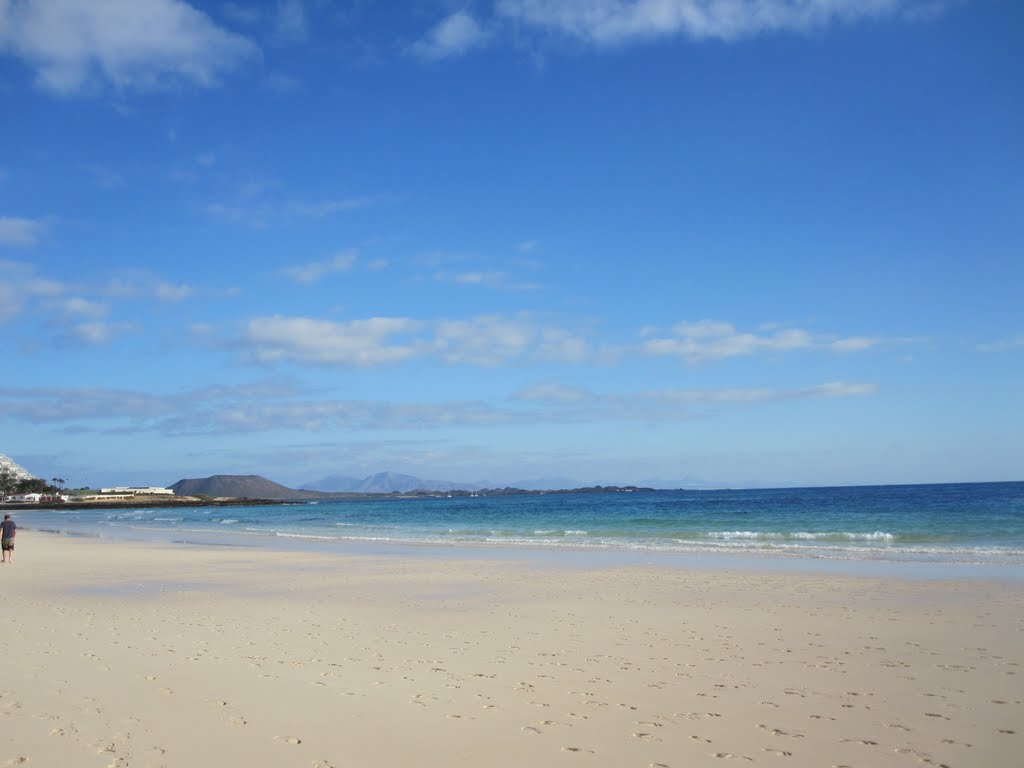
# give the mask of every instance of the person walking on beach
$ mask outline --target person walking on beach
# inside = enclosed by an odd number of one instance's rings
[[[9,562],[13,563],[13,559],[16,531],[16,524],[11,518],[10,514],[6,514],[2,523],[0,523],[0,550],[2,550],[2,562],[5,563]]]

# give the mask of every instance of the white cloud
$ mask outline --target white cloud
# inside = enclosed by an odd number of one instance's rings
[[[520,319],[507,319],[497,315],[486,315],[463,321],[446,320],[438,324],[434,345],[435,349],[445,361],[451,364],[469,364],[487,366],[494,366],[513,358],[522,356],[534,340],[536,332],[531,324]]]
[[[504,316],[496,314],[481,315],[465,320],[444,320],[436,323],[430,349],[448,364],[492,367],[519,360],[538,360],[580,364],[589,358],[590,350],[587,342],[569,331],[553,326],[541,325],[526,312],[513,316]]]
[[[903,14],[910,16],[925,6],[934,7],[932,0],[499,0],[496,7],[498,15],[523,25],[560,32],[596,45],[614,45],[636,41],[682,35],[695,39],[717,39],[731,41],[764,33],[788,30],[806,30],[832,23]]]
[[[68,327],[67,333],[79,341],[95,345],[101,345],[110,342],[117,336],[135,330],[133,324],[124,322],[120,323],[96,320],[74,324]]]
[[[267,203],[246,204],[244,205],[215,202],[206,205],[205,210],[207,214],[215,218],[236,223],[241,223],[253,228],[258,229],[264,228],[275,213]]]
[[[316,282],[329,273],[347,272],[354,266],[357,260],[357,253],[351,250],[347,250],[338,253],[330,260],[323,262],[315,262],[286,269],[285,273],[296,282],[305,283],[311,283]]]
[[[171,303],[176,303],[196,295],[196,289],[186,284],[175,284],[160,280],[152,276],[143,270],[125,273],[108,281],[101,289],[102,293],[108,296],[123,298],[155,298],[160,301]]]
[[[340,323],[301,317],[285,317],[278,315],[253,319],[249,323],[242,343],[249,348],[254,359],[264,363],[284,361],[322,365],[348,365],[365,367],[407,360],[418,353],[414,345],[393,343],[393,336],[406,336],[418,329],[420,323],[406,318],[373,318]]]
[[[318,218],[356,209],[367,205],[371,202],[370,198],[352,198],[322,201],[313,203],[293,203],[288,206],[287,211],[300,215]]]
[[[218,434],[299,429],[309,431],[328,429],[353,431],[410,429],[421,430],[452,427],[501,424],[574,423],[599,421],[683,421],[695,416],[694,405],[743,406],[827,397],[857,397],[873,394],[874,385],[839,382],[790,390],[750,389],[718,390],[692,390],[599,394],[583,389],[551,383],[537,385],[495,402],[468,401],[398,402],[383,400],[321,400],[285,381],[269,381],[234,386],[214,386],[163,394],[131,390],[82,387],[18,388],[0,385],[0,419],[57,424],[81,430],[175,434]],[[90,329],[83,328],[83,338],[93,331],[92,343],[103,343],[109,330],[98,323]]]
[[[653,405],[656,413],[660,412],[668,415],[672,408],[682,405],[721,404],[734,404],[738,405],[793,400],[829,398],[859,397],[873,394],[878,390],[875,384],[840,382],[830,382],[797,389],[778,389],[753,387],[702,389],[675,389],[600,395],[584,389],[554,384],[539,384],[514,394],[513,399],[543,402],[551,404],[588,404],[593,407],[600,406],[620,414],[637,413],[638,402],[640,410],[647,410]]]
[[[54,308],[68,316],[77,316],[93,318],[98,318],[105,317],[109,312],[109,306],[103,303],[91,301],[80,297],[70,297],[56,304]]]
[[[301,0],[279,0],[275,25],[275,38],[284,43],[295,43],[304,41],[307,36],[307,27],[305,13]]]
[[[481,45],[486,41],[488,34],[472,15],[464,11],[459,11],[447,17],[436,26],[422,39],[413,45],[412,49],[415,54],[427,59],[438,60],[462,55]]]
[[[586,340],[565,330],[554,328],[546,328],[541,331],[536,357],[543,360],[579,363],[587,361],[591,356],[590,345]]]
[[[207,15],[181,0],[8,0],[0,3],[0,50],[12,53],[34,66],[39,86],[63,94],[76,92],[97,79],[105,79],[121,89],[149,89],[170,81],[187,81],[208,87],[215,85],[222,75],[259,50],[246,39],[218,26]]]
[[[508,275],[504,272],[498,271],[476,271],[454,272],[441,271],[434,274],[433,278],[439,282],[467,286],[477,286],[514,291],[530,291],[539,288],[536,284],[521,282],[511,282]]]
[[[676,325],[674,329],[677,334],[686,338],[697,339],[709,338],[719,336],[727,336],[735,333],[735,327],[730,323],[721,321],[707,320],[702,320],[695,322],[684,322]]]
[[[158,282],[154,288],[155,295],[159,300],[171,303],[176,303],[188,298],[194,294],[194,289],[190,286],[182,284],[174,284],[163,282]]]
[[[750,332],[740,332],[730,323],[711,320],[686,322],[676,325],[669,336],[650,338],[641,344],[641,352],[654,357],[662,356],[679,357],[689,362],[698,362],[764,354],[778,354],[801,350],[823,349],[838,352],[862,351],[878,344],[882,340],[864,337],[835,338],[830,336],[816,336],[804,330],[792,328],[774,329],[758,333]],[[657,335],[657,330],[646,328],[643,335],[652,336]]]
[[[675,390],[645,393],[646,398],[663,402],[677,402],[695,404],[709,404],[722,403],[747,404],[788,400],[857,397],[873,394],[877,391],[877,386],[873,384],[840,382],[829,382],[824,384],[796,389],[781,390],[768,388],[726,388],[703,390]]]
[[[322,218],[370,205],[376,199],[371,197],[348,198],[313,202],[285,202],[271,199],[264,193],[270,184],[255,181],[246,184],[240,189],[237,202],[211,202],[205,206],[206,213],[214,218],[243,224],[257,229],[284,221],[295,216]]]
[[[838,352],[856,352],[871,348],[879,343],[879,339],[864,337],[850,337],[852,338],[841,339],[833,342],[829,345],[832,350]]]
[[[460,285],[477,285],[497,287],[503,285],[506,281],[506,275],[502,272],[493,272],[474,271],[470,272],[461,272],[457,273],[439,272],[434,275],[435,279],[440,282],[452,283]]]
[[[540,325],[524,313],[517,316],[483,315],[464,320],[441,320],[431,324],[408,318],[375,318],[338,322],[310,318],[277,316],[257,318],[251,321],[238,343],[254,361],[266,363],[288,361],[302,364],[356,366],[367,367],[432,356],[448,364],[493,367],[515,361],[535,359],[573,363],[583,362],[590,353],[585,341],[564,330]]]
[[[581,388],[551,383],[534,385],[512,395],[512,399],[517,400],[546,402],[551,403],[577,403],[591,400],[596,397],[589,391]]]
[[[36,244],[43,233],[46,225],[45,220],[14,217],[0,216],[0,245],[21,246],[31,246]]]
[[[37,276],[34,268],[30,263],[0,259],[0,323],[8,321],[25,310],[29,302],[41,299],[52,299],[65,293],[67,289],[62,283]]]
[[[453,280],[457,283],[464,284],[500,284],[504,279],[504,274],[500,272],[493,272],[489,273],[481,272],[469,272],[467,273],[460,273],[453,276]]]
[[[1024,334],[978,345],[978,350],[984,352],[998,352],[1024,348]]]
[[[105,344],[126,333],[138,331],[139,326],[133,322],[121,322],[106,319],[117,309],[117,303],[108,299],[135,299],[177,302],[194,295],[195,291],[191,286],[160,281],[142,270],[98,284],[66,283],[50,279],[37,273],[34,265],[26,262],[0,260],[0,324],[23,314],[45,320],[54,329],[53,340],[62,343]]]
[[[693,363],[756,355],[778,355],[803,350],[839,353],[851,353],[885,343],[914,343],[916,339],[870,339],[866,337],[841,338],[790,328],[743,333],[727,322],[713,321],[678,324],[668,336],[649,330],[650,338],[631,348],[595,346],[586,336],[543,322],[529,312],[514,315],[486,314],[463,319],[443,319],[430,323],[407,318],[376,318],[338,322],[299,317],[277,316],[252,320],[239,345],[249,350],[252,359],[262,362],[289,361],[306,364],[372,366],[431,356],[449,365],[466,365],[488,367],[534,361],[570,364],[613,364],[628,353],[659,357],[674,357]],[[354,257],[343,253],[333,262],[316,262],[287,270],[292,278],[301,282],[314,282],[330,272],[348,270]]]

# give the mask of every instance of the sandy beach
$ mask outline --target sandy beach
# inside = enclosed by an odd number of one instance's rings
[[[908,580],[800,573],[603,565],[566,554],[566,565],[509,557],[447,559],[443,553],[375,556],[124,542],[22,532],[15,564],[0,566],[6,609],[0,684],[0,765],[57,766],[511,766],[720,766],[746,763],[797,766],[1007,766],[1019,764],[1024,737],[1024,588],[1020,582]]]

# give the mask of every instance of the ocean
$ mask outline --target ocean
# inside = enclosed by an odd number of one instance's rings
[[[17,510],[14,515],[19,527],[75,535],[269,547],[307,545],[324,548],[366,545],[499,548],[531,551],[747,555],[794,560],[880,561],[1024,567],[1024,482],[699,491],[685,490],[452,497],[441,494],[431,498],[304,502],[275,506],[152,508],[104,510]]]

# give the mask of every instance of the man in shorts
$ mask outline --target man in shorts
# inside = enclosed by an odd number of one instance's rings
[[[16,526],[10,515],[6,514],[2,523],[0,523],[0,550],[2,550],[2,563],[10,562],[13,563],[13,559],[16,531]]]

